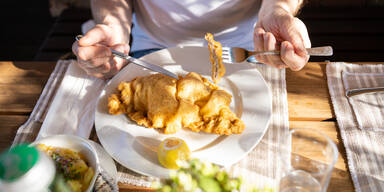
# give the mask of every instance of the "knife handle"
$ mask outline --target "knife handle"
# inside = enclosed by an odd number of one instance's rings
[[[306,48],[308,55],[313,56],[332,56],[333,54],[333,50],[331,46],[320,46],[322,47],[318,47]],[[252,53],[251,51],[249,55],[279,55],[280,53],[280,51],[253,51]]]

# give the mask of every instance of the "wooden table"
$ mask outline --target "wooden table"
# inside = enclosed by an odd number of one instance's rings
[[[298,72],[287,70],[287,85],[289,112],[290,128],[312,128],[319,129],[331,138],[337,144],[339,151],[339,158],[334,168],[328,191],[342,192],[354,190],[350,174],[346,164],[347,163],[345,151],[344,147],[342,143],[333,111],[327,86],[325,71],[325,63],[311,62],[302,70]],[[39,97],[50,74],[54,68],[56,62],[0,62],[0,149],[1,151],[10,146],[18,127],[26,121]],[[146,189],[120,184],[121,191],[146,191]]]

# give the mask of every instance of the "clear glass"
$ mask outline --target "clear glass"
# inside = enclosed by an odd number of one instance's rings
[[[293,129],[290,131],[291,151],[289,156],[286,160],[282,159],[284,172],[280,180],[279,187],[279,192],[325,192],[328,186],[333,168],[338,158],[338,151],[334,142],[326,135],[314,129]]]

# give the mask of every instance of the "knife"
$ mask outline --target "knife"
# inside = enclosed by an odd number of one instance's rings
[[[345,93],[347,97],[351,97],[357,95],[366,93],[383,92],[384,92],[384,87],[376,87],[372,88],[367,88],[353,89],[347,90]]]
[[[178,79],[178,76],[175,74],[157,65],[152,64],[145,61],[134,58],[128,55],[121,52],[117,51],[113,49],[110,49],[113,55],[117,56],[139,66],[143,67],[152,71],[158,72],[173,78]],[[75,37],[76,41],[78,41],[84,36],[80,35],[78,35]]]

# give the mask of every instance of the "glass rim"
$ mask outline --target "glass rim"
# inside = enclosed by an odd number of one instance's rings
[[[292,134],[296,131],[306,131],[315,132],[315,133],[320,135],[324,138],[325,138],[328,143],[331,147],[332,149],[333,157],[332,161],[330,165],[333,165],[328,167],[328,171],[332,170],[337,161],[338,157],[338,150],[336,145],[331,139],[331,138],[326,135],[322,132],[312,128],[294,128],[289,130],[290,135],[290,141],[292,138]]]

